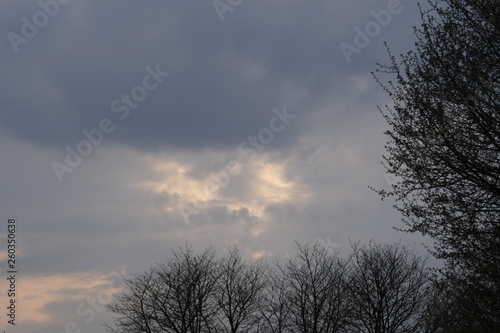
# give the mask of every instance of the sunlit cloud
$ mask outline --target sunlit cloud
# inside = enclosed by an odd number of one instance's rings
[[[266,210],[268,206],[283,204],[304,204],[310,197],[310,192],[307,187],[295,180],[287,179],[286,161],[273,160],[269,154],[262,154],[247,161],[227,163],[225,168],[214,170],[200,176],[196,164],[180,163],[172,160],[166,161],[157,161],[153,166],[154,172],[162,175],[154,180],[145,180],[142,186],[156,195],[164,196],[166,199],[162,208],[167,212],[174,214],[179,214],[179,206],[187,207],[198,214],[202,214],[211,208],[218,207],[225,207],[228,212],[238,212],[236,216],[252,218],[259,222],[252,225],[251,232],[255,237],[264,232],[268,223],[272,223],[267,216]],[[227,165],[231,165],[232,169],[228,169]]]
[[[82,273],[64,274],[60,274],[41,276],[21,276],[17,286],[23,291],[16,294],[16,301],[22,308],[22,320],[27,320],[39,323],[47,323],[58,320],[55,313],[51,313],[45,309],[49,305],[56,302],[80,302],[82,311],[84,311],[86,306],[86,300],[90,298],[103,298],[110,299],[110,295],[114,292],[119,291],[122,286],[112,279],[117,279],[111,274],[103,274],[87,272]],[[3,287],[1,291],[3,295],[7,294],[7,285],[3,283]],[[101,306],[106,304],[101,299]],[[74,310],[77,317],[77,306]]]

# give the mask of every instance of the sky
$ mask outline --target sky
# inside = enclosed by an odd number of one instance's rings
[[[104,308],[113,294],[123,290],[122,276],[138,274],[171,257],[171,251],[189,242],[197,253],[212,245],[219,255],[235,244],[246,258],[278,259],[296,250],[295,241],[305,244],[319,241],[347,256],[351,242],[406,243],[424,254],[422,236],[399,232],[392,227],[405,228],[391,202],[382,200],[369,186],[388,190],[390,181],[381,163],[387,138],[383,133],[388,127],[376,106],[390,105],[390,99],[369,73],[389,60],[384,41],[395,55],[411,50],[415,41],[412,28],[420,22],[417,1],[405,0],[317,0],[113,1],[91,0],[0,1],[0,155],[0,279],[0,331],[29,333],[104,332],[103,323],[112,323]],[[15,219],[15,297],[8,297],[8,219]],[[15,325],[9,324],[9,301],[15,300]]]

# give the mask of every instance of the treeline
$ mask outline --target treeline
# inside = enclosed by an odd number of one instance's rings
[[[211,248],[197,254],[188,245],[173,252],[173,256],[166,262],[152,266],[150,270],[126,281],[126,291],[116,297],[108,308],[116,318],[113,326],[107,326],[108,332],[123,333],[157,333],[161,332],[190,333],[206,332],[223,333],[265,333],[396,332],[430,332],[438,327],[439,299],[433,297],[436,293],[426,261],[409,248],[400,244],[379,245],[372,242],[366,246],[352,245],[352,254],[347,258],[340,257],[338,253],[317,243],[312,245],[297,244],[297,252],[294,257],[271,263],[262,260],[252,261],[243,260],[236,246],[219,258]]]

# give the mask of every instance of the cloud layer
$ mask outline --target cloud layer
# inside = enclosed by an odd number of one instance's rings
[[[99,324],[110,319],[104,311],[95,311],[94,319],[78,313],[79,305],[106,289],[113,272],[125,267],[128,274],[137,274],[168,257],[173,249],[188,240],[199,250],[211,245],[221,253],[236,243],[247,257],[273,259],[294,251],[294,242],[321,241],[347,253],[350,240],[392,242],[403,238],[405,243],[422,242],[421,238],[396,232],[391,227],[400,226],[400,217],[367,186],[387,187],[380,160],[383,153],[385,124],[376,106],[388,104],[388,98],[370,76],[376,62],[387,62],[384,40],[397,55],[413,46],[412,26],[418,24],[418,8],[413,1],[380,1],[368,2],[280,0],[226,2],[225,11],[217,1],[124,1],[120,2],[44,0],[28,2],[9,0],[0,3],[1,58],[0,67],[0,97],[3,109],[0,113],[1,142],[0,209],[6,222],[10,216],[18,219],[20,275],[19,326],[1,328],[16,332],[63,332],[67,327],[88,332],[105,332]],[[340,44],[354,46],[358,50],[347,57]],[[1,260],[6,259],[5,244],[0,242]]]

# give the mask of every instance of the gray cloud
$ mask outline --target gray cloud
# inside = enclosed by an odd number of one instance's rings
[[[369,11],[387,8],[388,0],[369,2],[282,0],[244,1],[220,21],[211,1],[124,1],[118,3],[93,0],[68,2],[15,54],[7,36],[8,32],[21,33],[23,15],[31,20],[40,7],[36,2],[7,0],[0,3],[0,98],[2,102],[0,142],[0,209],[5,219],[13,215],[19,219],[20,254],[26,279],[39,275],[64,276],[86,272],[105,275],[118,266],[127,266],[130,273],[146,271],[152,263],[166,260],[173,249],[189,240],[198,251],[212,244],[220,253],[236,243],[247,257],[260,255],[272,259],[294,251],[294,241],[312,242],[319,238],[341,245],[338,249],[347,253],[349,240],[389,242],[402,239],[407,243],[421,242],[421,238],[392,231],[392,226],[400,226],[400,216],[366,186],[386,187],[380,160],[386,138],[382,134],[385,124],[375,106],[388,104],[388,99],[369,75],[376,62],[388,61],[382,41],[386,40],[397,54],[413,46],[412,27],[419,21],[415,2],[401,0],[403,10],[348,63],[339,46],[342,41],[353,43],[355,26],[363,27],[373,18]],[[103,136],[102,143],[59,183],[50,163],[64,162],[67,146],[74,148],[85,138],[81,131],[97,128],[102,118],[109,118],[117,129]],[[191,205],[200,186],[234,159],[240,162],[243,169],[213,195],[205,197],[205,206],[186,223],[176,206],[180,201]],[[147,67],[159,64],[162,71],[171,73],[123,120],[111,110],[111,103],[143,83]],[[59,290],[60,299],[46,302],[42,312],[58,319],[48,323],[23,322],[23,332],[62,331],[64,322],[75,319],[77,300],[67,298],[69,291]],[[240,153],[237,146],[270,125],[274,108],[285,108],[297,117],[253,158]],[[99,333],[97,321],[84,328]],[[99,320],[109,320],[104,313]]]
[[[266,121],[272,108],[284,105],[305,115],[314,115],[317,102],[341,89],[352,72],[368,70],[373,64],[373,50],[380,50],[381,35],[348,66],[338,46],[339,39],[352,40],[354,24],[363,25],[371,8],[383,8],[386,2],[380,1],[355,11],[345,5],[331,5],[321,1],[313,4],[305,1],[245,3],[228,13],[223,23],[219,21],[210,3],[197,2],[123,3],[119,5],[88,0],[84,5],[73,1],[61,7],[59,12],[27,45],[21,45],[19,55],[14,55],[5,38],[3,73],[0,85],[4,106],[9,112],[2,113],[0,121],[4,128],[21,138],[45,147],[63,150],[65,145],[75,145],[82,137],[81,130],[95,128],[102,117],[110,117],[117,125],[117,130],[106,138],[106,142],[120,142],[142,150],[155,150],[168,148],[193,149],[209,146],[230,146],[241,140],[242,135],[256,130]],[[120,121],[110,108],[112,102],[141,82],[147,65],[156,65],[172,74],[136,108],[126,120]],[[275,145],[293,145],[294,139],[303,129],[298,125],[287,133]],[[9,19],[8,31],[20,32],[21,20]],[[392,20],[399,25],[404,22],[402,16],[413,14],[408,10]],[[21,11],[28,17],[38,9],[31,7]],[[365,14],[348,21],[345,13]],[[389,25],[384,33],[399,29]]]

